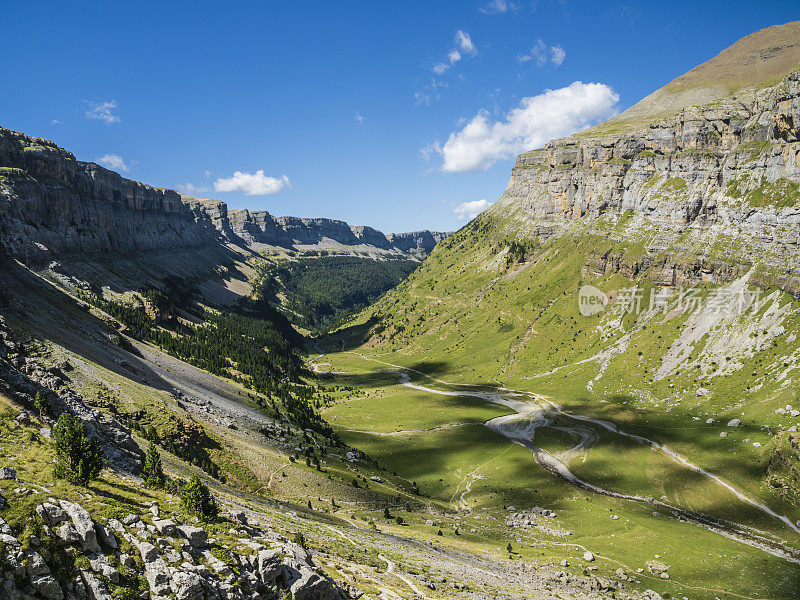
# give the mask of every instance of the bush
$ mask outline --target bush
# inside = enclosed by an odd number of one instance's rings
[[[293,543],[297,544],[301,546],[305,546],[305,539],[303,534],[299,532],[298,532],[294,534],[293,539],[292,538]]]
[[[142,478],[147,485],[153,487],[163,487],[166,478],[163,471],[160,454],[156,445],[151,442],[146,452],[144,464],[142,472]]]
[[[185,511],[201,520],[208,521],[215,519],[218,515],[219,509],[216,502],[209,489],[195,473],[186,484],[181,487],[180,494],[181,504]]]
[[[59,418],[53,430],[53,437],[56,454],[56,463],[54,469],[55,476],[69,481],[74,484],[86,486],[90,480],[95,479],[102,469],[105,458],[104,454],[97,441],[86,438],[84,424],[80,419],[64,411]]]

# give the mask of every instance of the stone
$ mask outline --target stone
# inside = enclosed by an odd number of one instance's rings
[[[145,574],[151,593],[159,595],[166,595],[171,591],[170,584],[170,574],[166,563],[160,556],[156,547],[147,542],[141,542],[138,546],[144,565]]]
[[[68,517],[65,511],[60,507],[48,502],[38,505],[35,509],[38,516],[48,525],[55,526],[65,521]]]
[[[741,423],[741,420],[737,418],[730,420],[727,424],[728,427],[739,427]]]
[[[307,567],[301,565],[298,575],[290,586],[290,590],[293,600],[339,600],[342,598],[333,584],[329,579],[322,577]]]
[[[16,471],[13,467],[5,466],[0,468],[0,479],[16,479],[16,475],[17,475]]]
[[[95,575],[87,571],[81,571],[81,577],[85,585],[89,600],[114,600],[103,582],[98,579]]]
[[[82,542],[82,539],[73,526],[69,523],[65,523],[55,529],[56,536],[64,543],[68,545],[74,545]]]
[[[172,574],[171,590],[175,595],[176,600],[201,600],[203,596],[203,580],[197,573],[184,571],[177,571]]]
[[[282,570],[282,558],[281,553],[276,550],[265,550],[258,551],[257,560],[257,575],[260,581],[265,585],[272,585],[275,580],[280,574]]]
[[[171,520],[166,519],[164,520],[154,519],[153,524],[156,530],[160,533],[164,535],[170,536],[174,536],[177,532],[177,528],[175,522]]]
[[[34,551],[28,552],[28,560],[27,569],[29,577],[33,580],[35,578],[50,574],[50,570],[40,554]]]
[[[62,500],[58,503],[71,519],[75,529],[81,539],[84,551],[100,552],[100,548],[98,542],[93,520],[87,511],[79,505],[74,503]]]
[[[203,548],[206,544],[208,538],[208,534],[203,528],[184,525],[176,526],[177,531],[195,548]]]
[[[95,558],[89,560],[92,570],[107,579],[112,583],[118,583],[120,579],[119,573],[110,563],[107,557],[103,555],[100,555]]]
[[[586,550],[582,556],[583,560],[588,561],[586,562],[591,562],[595,560],[594,554]]]
[[[61,587],[57,581],[53,576],[48,574],[31,580],[31,585],[36,589],[37,593],[47,600],[62,600],[64,597],[64,593]]]
[[[116,537],[106,527],[99,523],[95,523],[95,529],[98,541],[101,546],[116,550],[119,546]]]

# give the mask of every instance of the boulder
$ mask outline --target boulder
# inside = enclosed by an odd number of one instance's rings
[[[54,530],[56,535],[64,544],[71,545],[81,543],[82,539],[73,526],[69,523],[65,523]]]
[[[184,571],[175,571],[172,575],[172,581],[171,588],[175,596],[176,600],[202,600],[203,594],[203,580],[197,573]]]
[[[101,575],[112,583],[118,583],[120,579],[119,572],[112,566],[107,558],[103,555],[100,555],[95,558],[90,560],[90,565],[93,571]]]
[[[257,575],[259,580],[265,585],[272,585],[274,581],[278,578],[282,570],[282,558],[281,553],[276,550],[265,550],[258,551],[257,564]]]
[[[584,561],[591,562],[595,560],[595,558],[592,552],[586,551],[582,556]]]
[[[156,529],[160,533],[164,535],[170,536],[174,536],[177,532],[177,528],[175,522],[171,520],[167,519],[164,520],[154,519],[153,524]]]
[[[50,574],[50,570],[40,554],[34,551],[30,551],[28,555],[28,563],[27,567],[28,575],[31,580]]]
[[[201,548],[205,546],[208,538],[208,534],[203,528],[184,525],[176,526],[177,531],[195,548]]]
[[[80,537],[84,550],[94,552],[99,552],[100,548],[98,542],[93,520],[87,511],[79,505],[74,503],[62,500],[58,503],[71,519],[76,531]]]
[[[170,574],[166,563],[160,556],[156,547],[147,542],[141,542],[138,546],[144,565],[145,574],[151,593],[159,596],[169,594],[171,590],[170,585]]]
[[[85,585],[85,586],[89,600],[114,600],[103,582],[99,580],[96,576],[89,572],[85,571],[81,571],[81,576]]]
[[[0,479],[16,479],[16,475],[17,475],[16,471],[13,467],[5,466],[0,468]]]
[[[50,503],[44,503],[37,506],[35,510],[37,514],[47,525],[54,526],[58,525],[67,519],[68,517],[65,511],[60,507]]]
[[[47,600],[62,600],[64,597],[64,593],[61,587],[57,581],[53,576],[48,574],[31,580],[31,584],[36,590],[38,594]]]
[[[99,523],[95,523],[95,529],[97,536],[97,538],[101,546],[110,548],[116,550],[119,546],[116,537],[106,527]]]
[[[730,420],[727,424],[728,427],[736,427],[740,426],[741,422],[741,420],[737,418]]]
[[[291,585],[290,590],[293,600],[340,600],[341,597],[333,583],[329,579],[322,577],[307,567],[301,567],[299,571],[299,576]]]

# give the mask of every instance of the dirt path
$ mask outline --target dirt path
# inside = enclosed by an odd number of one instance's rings
[[[536,463],[575,486],[588,491],[632,502],[645,503],[664,509],[728,538],[761,550],[790,562],[800,564],[800,551],[787,545],[773,541],[744,528],[733,528],[702,516],[651,498],[616,492],[596,486],[577,477],[555,456],[532,443],[537,428],[549,425],[553,419],[549,414],[594,424],[614,433],[650,446],[678,464],[705,476],[732,493],[738,499],[781,521],[794,531],[800,533],[800,529],[787,517],[777,514],[764,504],[752,499],[719,477],[700,468],[666,446],[649,439],[622,431],[612,423],[563,411],[554,403],[534,394],[504,388],[494,391],[464,389],[448,391],[425,387],[411,382],[408,371],[416,372],[444,385],[454,385],[411,369],[371,358],[375,362],[399,369],[399,384],[417,390],[440,395],[477,397],[512,409],[516,413],[495,418],[486,422],[486,426],[512,441],[529,449]],[[528,401],[521,401],[518,397],[525,397]]]

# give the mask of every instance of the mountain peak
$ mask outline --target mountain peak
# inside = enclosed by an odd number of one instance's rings
[[[775,84],[788,74],[800,68],[800,20],[772,26],[757,31],[739,40],[715,56],[673,80],[606,123],[634,125],[641,124],[643,120],[669,116],[687,107],[703,105],[723,97],[727,97],[746,88],[758,88]]]

